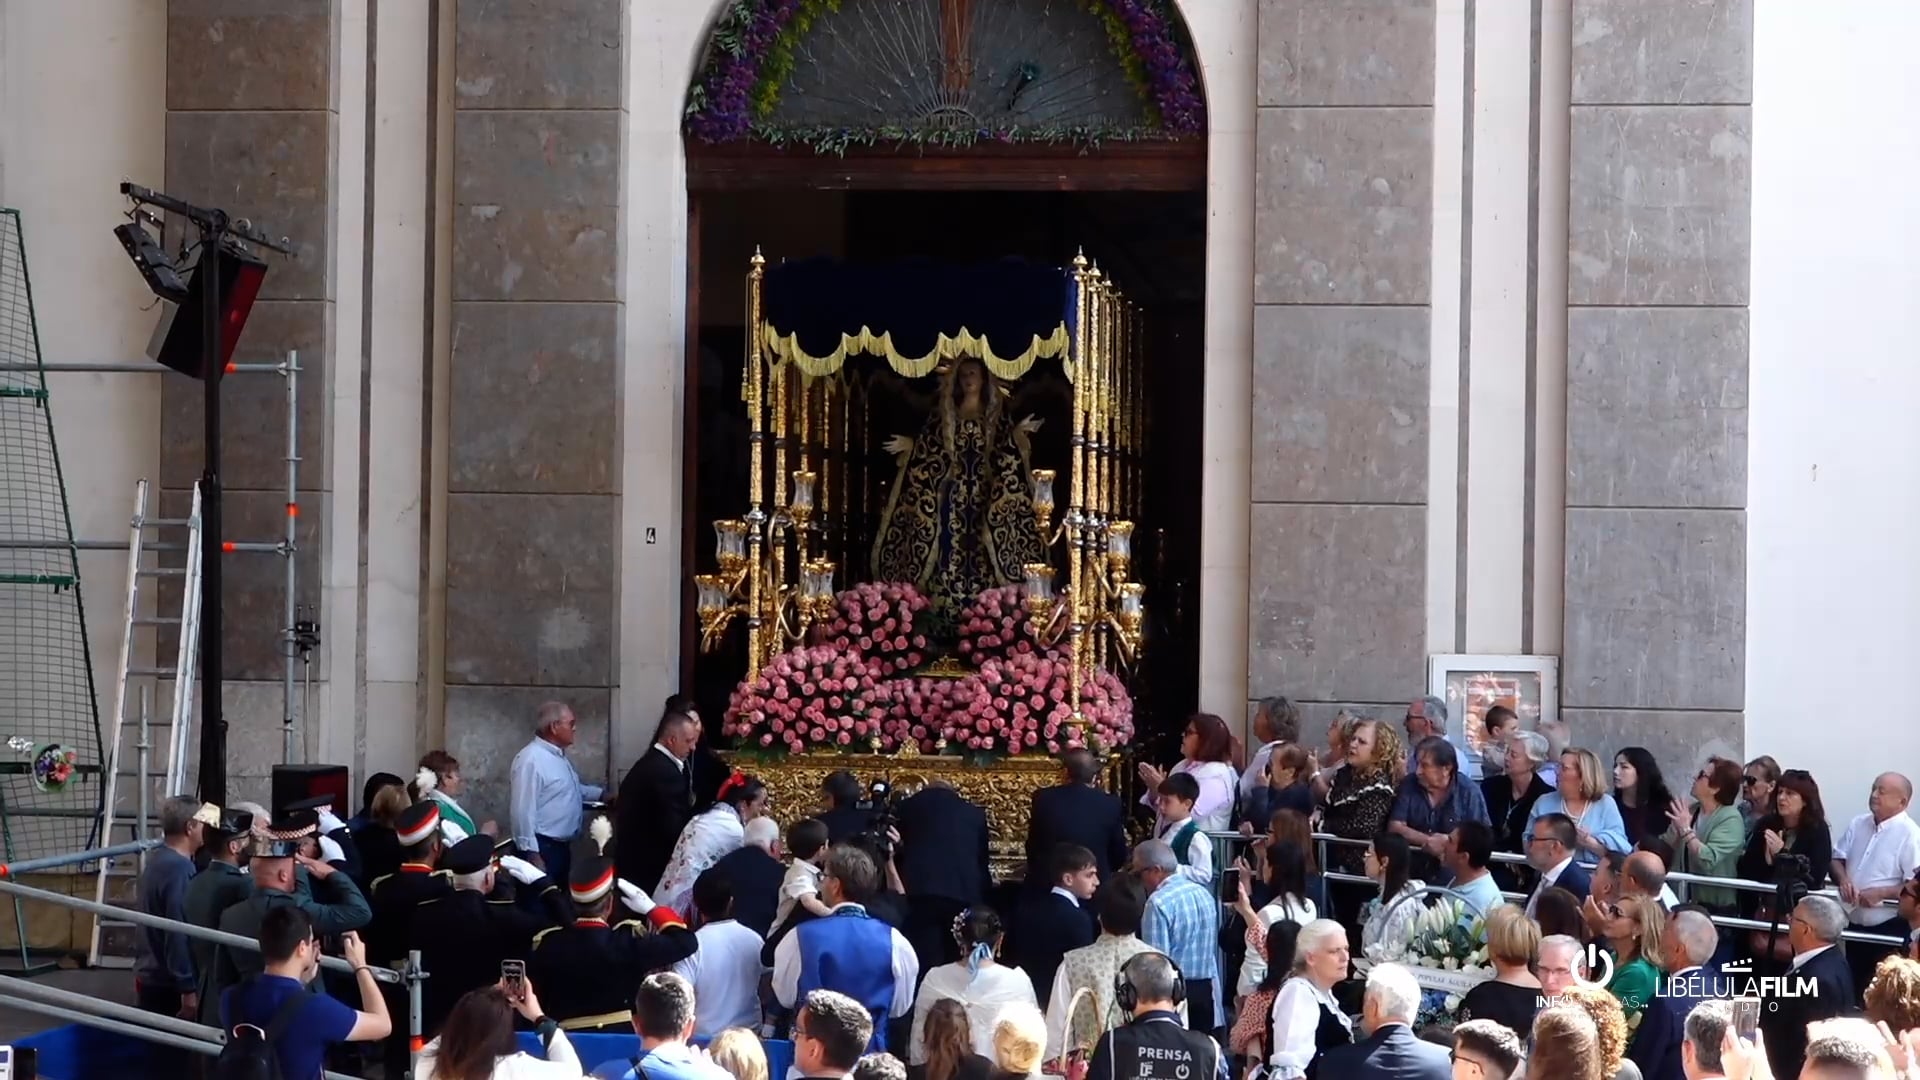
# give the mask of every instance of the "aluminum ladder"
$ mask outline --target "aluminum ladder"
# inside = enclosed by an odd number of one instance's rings
[[[119,666],[112,699],[111,746],[98,828],[98,842],[103,846],[144,838],[158,829],[154,794],[167,797],[184,793],[186,761],[192,725],[199,645],[201,576],[203,545],[200,487],[194,487],[189,515],[185,519],[167,520],[148,517],[148,481],[138,481],[129,529],[127,576]],[[135,633],[142,627],[177,627],[175,654],[170,664],[148,667],[135,663]],[[143,581],[175,577],[182,581],[179,615],[165,616],[142,611]],[[166,730],[162,791],[153,793],[152,733],[156,727]],[[101,965],[104,928],[134,925],[96,917],[90,936],[88,964]],[[172,684],[170,710],[157,720],[148,713],[153,689],[149,682]],[[107,904],[109,884],[118,859],[98,860],[94,903]],[[183,564],[175,567],[142,565],[145,554],[164,550],[184,550]],[[184,529],[184,542],[169,544],[148,541],[148,532],[159,528]],[[121,806],[123,780],[133,780],[133,806],[130,813]],[[107,957],[108,964],[127,957]],[[135,864],[144,867],[144,852]],[[137,692],[137,706],[128,700]]]

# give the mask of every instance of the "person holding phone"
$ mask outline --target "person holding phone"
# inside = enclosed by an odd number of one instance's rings
[[[498,984],[469,991],[454,1006],[441,1033],[424,1048],[414,1074],[418,1080],[577,1080],[584,1074],[580,1060],[558,1023],[545,1016],[534,988],[525,978],[524,965],[518,961],[505,961]],[[516,1014],[532,1024],[546,1054],[542,1059],[519,1049],[513,1019]]]

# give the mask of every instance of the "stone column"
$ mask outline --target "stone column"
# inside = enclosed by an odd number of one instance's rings
[[[1562,698],[1575,742],[1607,755],[1623,745],[1644,745],[1663,761],[1695,762],[1712,753],[1741,756],[1744,698],[1752,0],[1678,0],[1653,6],[1633,0],[1574,0],[1569,223],[1566,596]]]
[[[617,632],[619,564],[622,314],[619,253],[624,14],[622,0],[553,0],[536,5],[501,0],[460,0],[456,5],[451,397],[446,510],[446,748],[463,762],[479,812],[505,818],[510,758],[528,741],[536,708],[547,698],[568,702],[581,722],[573,759],[589,783],[605,779]]]
[[[1264,0],[1260,7],[1255,206],[1252,498],[1249,600],[1249,699],[1280,693],[1307,704],[1309,732],[1338,704],[1401,704],[1424,685],[1429,316],[1435,35],[1434,4],[1381,0]]]
[[[335,279],[332,225],[336,193],[334,60],[341,25],[337,6],[321,0],[168,0],[165,191],[226,209],[294,242],[296,259],[274,258],[235,359],[250,362],[278,361],[291,348],[300,353],[298,603],[317,608],[321,594],[322,544],[329,506],[331,448],[326,425],[333,367]],[[229,798],[265,798],[269,769],[282,758],[282,652],[284,564],[270,554],[229,554],[223,565],[225,712],[229,727]],[[223,391],[223,536],[209,540],[277,541],[285,525],[284,460],[287,421],[283,381],[271,375],[231,375]],[[202,385],[171,373],[163,378],[160,469],[161,513],[183,517],[203,463]],[[178,585],[163,591],[166,610],[178,609]],[[327,676],[324,651],[313,667],[317,687]],[[171,633],[159,643],[163,657],[174,649]]]

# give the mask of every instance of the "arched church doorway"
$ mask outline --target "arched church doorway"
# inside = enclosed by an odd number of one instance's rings
[[[689,94],[686,139],[689,204],[688,340],[682,681],[715,714],[748,668],[745,627],[703,642],[693,576],[715,569],[715,522],[744,517],[753,444],[742,397],[749,320],[748,262],[758,250],[770,264],[821,259],[856,268],[907,266],[978,267],[1008,260],[1064,269],[1083,251],[1136,309],[1141,378],[1134,390],[1143,434],[1133,576],[1146,588],[1148,642],[1133,677],[1142,737],[1173,734],[1198,701],[1204,314],[1206,290],[1206,117],[1191,45],[1172,0],[737,0],[722,11]],[[842,495],[846,541],[835,588],[873,579],[889,496],[900,477],[882,444],[923,428],[937,380],[908,378],[878,362],[859,369],[859,409],[835,422],[851,430],[857,491]],[[1041,421],[1031,440],[1032,465],[1067,472],[1072,395],[1057,367],[1039,366],[1002,388],[1010,411]]]

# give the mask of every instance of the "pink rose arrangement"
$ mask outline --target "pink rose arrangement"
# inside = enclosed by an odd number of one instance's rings
[[[815,748],[870,749],[870,739],[879,734],[881,714],[871,703],[879,684],[875,667],[858,654],[826,645],[799,647],[776,657],[755,679],[743,683],[734,691],[722,723],[722,733],[738,739],[743,749],[795,753]]]
[[[960,652],[981,665],[977,672],[960,679],[912,675],[926,660],[927,641],[915,631],[915,617],[927,609],[927,601],[908,584],[862,584],[837,596],[835,618],[823,626],[815,643],[780,654],[757,676],[734,690],[721,729],[749,753],[784,754],[824,750],[892,753],[911,743],[924,753],[1003,754],[1054,753],[1090,739],[1110,749],[1132,738],[1132,701],[1121,681],[1102,668],[1081,685],[1082,727],[1070,724],[1070,664],[1064,652],[1041,645],[1016,586],[984,592],[959,615]]]
[[[927,638],[915,630],[916,616],[927,609],[929,603],[912,585],[901,583],[862,583],[835,596],[835,617],[826,625],[821,641],[842,652],[851,651],[864,658],[886,675],[908,672],[926,663]]]
[[[1130,741],[1133,731],[1131,698],[1115,676],[1101,668],[1081,688],[1082,727],[1071,724],[1070,663],[1062,653],[1048,652],[1018,652],[1009,658],[988,660],[977,674],[961,682],[951,697],[956,709],[949,715],[945,735],[950,748],[963,752],[1052,753],[1082,745],[1089,736],[1108,749]]]
[[[1008,585],[989,589],[981,593],[959,613],[957,624],[959,640],[958,651],[962,657],[975,663],[1038,652],[1042,649],[1032,619],[1024,605],[1025,592],[1021,586]]]

